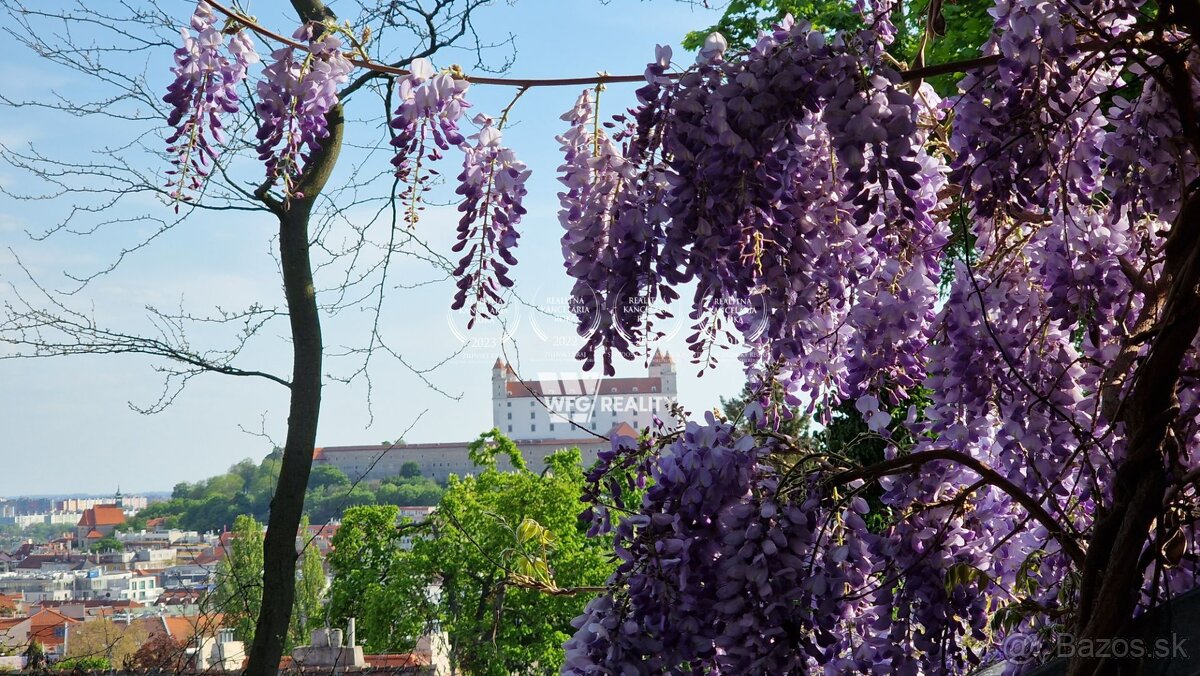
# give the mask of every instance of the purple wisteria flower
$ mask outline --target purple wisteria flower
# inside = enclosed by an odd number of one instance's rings
[[[567,116],[571,128],[559,139],[566,155],[560,179],[569,189],[560,194],[565,266],[574,283],[580,326],[595,327],[579,354],[589,368],[599,354],[608,373],[614,352],[631,359],[636,347],[654,336],[646,307],[675,299],[674,286],[695,281],[690,342],[696,361],[710,363],[712,342],[743,339],[769,363],[787,357],[793,393],[854,395],[886,378],[892,387],[912,388],[923,375],[920,347],[928,339],[940,272],[939,252],[949,237],[945,225],[928,215],[940,202],[946,171],[924,149],[918,120],[935,114],[928,89],[920,101],[900,85],[897,74],[879,60],[864,62],[863,37],[830,39],[810,25],[786,20],[741,59],[725,60],[723,40],[712,38],[698,65],[674,81],[664,77],[671,53],[661,49],[647,69],[647,85],[638,92],[640,107],[615,119],[615,135],[596,134],[590,99],[581,99]],[[864,82],[863,69],[875,71]]]
[[[396,177],[407,186],[402,196],[406,208],[405,217],[411,227],[417,222],[422,194],[428,189],[427,180],[438,172],[428,165],[440,159],[445,151],[463,144],[464,139],[457,126],[470,104],[465,98],[470,83],[447,72],[437,72],[427,59],[417,58],[409,66],[409,75],[398,78],[395,96],[400,101],[389,124],[396,131],[391,143],[396,151],[392,161]]]
[[[968,74],[959,95],[943,103],[927,86],[912,91],[882,58],[896,31],[887,21],[891,3],[861,3],[866,30],[831,35],[787,18],[741,55],[713,49],[673,81],[652,63],[636,109],[614,118],[612,138],[595,135],[592,101],[585,95],[564,118],[561,213],[565,269],[575,281],[580,326],[598,326],[584,362],[630,355],[648,333],[646,313],[622,313],[626,300],[692,283],[693,356],[707,364],[710,343],[722,333],[747,344],[743,359],[756,383],[776,377],[794,403],[827,413],[850,402],[890,461],[912,464],[893,475],[838,481],[860,468],[832,454],[783,471],[790,459],[771,436],[742,435],[717,419],[604,452],[589,476],[592,532],[614,532],[619,566],[606,594],[589,604],[567,646],[566,673],[661,673],[685,669],[716,673],[968,673],[1013,636],[1039,655],[1061,630],[1054,622],[1078,608],[1083,540],[1114,497],[1114,472],[1129,451],[1123,422],[1114,417],[1151,347],[1132,338],[1157,311],[1168,233],[1200,171],[1172,96],[1200,90],[1196,77],[1172,94],[1152,55],[1122,61],[1081,48],[1084,27],[1126,46],[1139,26],[1137,4],[1098,0],[1078,6],[1022,0],[1003,0],[991,11],[996,25],[983,51],[997,60]],[[1181,360],[1172,477],[1200,465],[1200,345],[1193,342]],[[1141,578],[1138,610],[1198,584],[1200,561],[1190,554]],[[650,479],[640,506],[615,501],[631,475]],[[961,191],[963,209],[951,221],[947,198]],[[1176,535],[1195,546],[1196,527],[1180,523]],[[867,529],[866,513],[886,514],[886,524]]]

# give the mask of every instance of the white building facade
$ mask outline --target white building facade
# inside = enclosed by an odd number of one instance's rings
[[[158,585],[157,578],[152,575],[142,575],[129,571],[106,571],[101,568],[93,568],[75,581],[73,600],[104,600],[109,599],[147,603],[155,601],[163,592],[163,588]]]
[[[494,363],[492,374],[493,425],[507,436],[517,441],[576,438],[594,433],[606,434],[613,428],[625,423],[637,431],[652,425],[654,416],[666,419],[671,405],[677,401],[677,375],[674,360],[669,354],[656,351],[645,378],[607,378],[569,373],[537,373],[535,380],[522,380],[510,366],[500,359]]]
[[[667,421],[671,405],[677,401],[677,380],[675,363],[669,354],[656,352],[645,377],[627,378],[582,377],[574,373],[536,373],[537,380],[522,380],[511,367],[498,358],[492,370],[493,426],[518,444],[530,471],[541,472],[549,455],[564,448],[579,447],[585,468],[595,462],[601,450],[611,448],[610,437],[618,427],[620,434],[631,436],[652,425],[655,415]],[[441,482],[451,475],[463,476],[479,472],[469,456],[470,440],[464,442],[324,447],[315,449],[313,463],[334,465],[352,480],[383,480],[399,474],[405,462],[417,463],[422,475]],[[495,458],[500,471],[512,470],[508,457]]]

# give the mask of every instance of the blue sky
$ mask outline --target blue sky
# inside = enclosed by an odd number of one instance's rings
[[[393,268],[381,324],[392,347],[418,371],[450,359],[425,376],[436,390],[407,368],[382,355],[372,362],[370,402],[361,376],[346,386],[331,379],[326,387],[318,445],[374,443],[404,435],[409,442],[461,441],[490,428],[489,367],[501,351],[518,360],[522,374],[577,372],[573,326],[562,317],[569,284],[560,259],[556,170],[560,157],[554,136],[564,128],[559,118],[579,93],[578,88],[532,89],[517,103],[504,138],[533,170],[514,279],[521,299],[506,311],[504,320],[466,331],[464,317],[448,310],[453,288],[424,263],[402,256]],[[0,469],[0,495],[87,492],[169,490],[176,483],[211,476],[244,457],[260,458],[285,437],[286,390],[267,381],[211,375],[195,378],[167,410],[149,417],[132,411],[128,403],[144,406],[156,401],[163,385],[153,360],[131,356],[90,356],[40,360],[0,360],[0,428],[4,433]],[[272,255],[274,224],[266,214],[200,213],[132,255],[69,301],[106,325],[131,332],[153,331],[143,307],[180,308],[195,313],[282,302]],[[515,36],[516,60],[509,74],[522,77],[557,77],[641,72],[658,43],[675,45],[678,63],[693,59],[676,45],[688,30],[712,24],[717,13],[674,1],[521,0],[484,9],[475,22],[484,40]],[[65,234],[34,242],[24,232],[44,230],[77,201],[69,195],[52,202],[23,202],[0,197],[0,301],[19,290],[28,293],[15,257],[51,288],[68,287],[63,270],[76,275],[105,268],[122,249],[145,238],[156,226],[141,215],[169,216],[169,208],[144,197],[105,215],[123,220],[87,237]],[[0,140],[8,148],[36,147],[77,158],[102,154],[136,133],[163,134],[152,126],[6,110]],[[0,89],[13,98],[44,99],[58,92],[96,96],[86,78],[58,69],[8,42]],[[733,351],[727,353],[720,366],[699,379],[686,357],[684,320],[673,320],[663,345],[678,357],[682,403],[696,413],[741,388],[742,376]],[[287,375],[290,362],[283,323],[275,323],[238,364]],[[369,313],[350,310],[324,317],[329,352],[363,344]],[[457,216],[453,206],[430,207],[414,232],[434,250],[448,253]],[[370,144],[372,126],[379,124],[379,99],[363,96],[350,102],[351,143]],[[513,89],[475,86],[470,97],[478,111],[497,114],[510,100]],[[615,85],[602,95],[602,112],[607,115],[633,104],[632,85]],[[41,187],[12,166],[0,166],[0,185],[13,192],[38,191]],[[151,82],[166,82],[169,54],[161,52],[129,68],[143,68]],[[344,156],[334,182],[346,180],[354,163],[386,163],[387,155],[365,151]],[[227,344],[228,332],[201,328],[188,334],[197,346]],[[336,378],[353,374],[355,358],[330,358],[325,369]],[[189,2],[167,2],[182,23],[190,12]],[[255,13],[266,22],[278,3],[260,3]],[[642,364],[619,365],[617,375],[638,375]],[[369,209],[347,210],[348,222],[369,218]],[[148,158],[144,171],[153,176],[166,170]],[[335,284],[328,268],[318,278],[318,288]],[[449,54],[434,60],[439,67],[466,57]],[[458,172],[453,155],[442,168],[451,177]]]

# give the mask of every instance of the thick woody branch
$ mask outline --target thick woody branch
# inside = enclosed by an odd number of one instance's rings
[[[834,475],[829,481],[834,485],[845,485],[858,480],[875,479],[904,472],[937,461],[951,461],[967,468],[977,474],[987,483],[994,486],[1010,496],[1028,512],[1030,516],[1043,525],[1054,539],[1058,541],[1064,552],[1077,564],[1083,564],[1085,554],[1078,544],[1057,520],[1044,509],[1039,501],[980,460],[961,452],[949,449],[933,449],[894,458]]]

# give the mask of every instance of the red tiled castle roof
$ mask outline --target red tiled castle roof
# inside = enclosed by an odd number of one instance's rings
[[[567,396],[658,393],[662,393],[662,379],[657,377],[642,377],[638,378],[609,378],[596,381],[583,381],[579,380],[569,381],[510,381],[506,383],[506,393],[509,398],[557,396]]]

